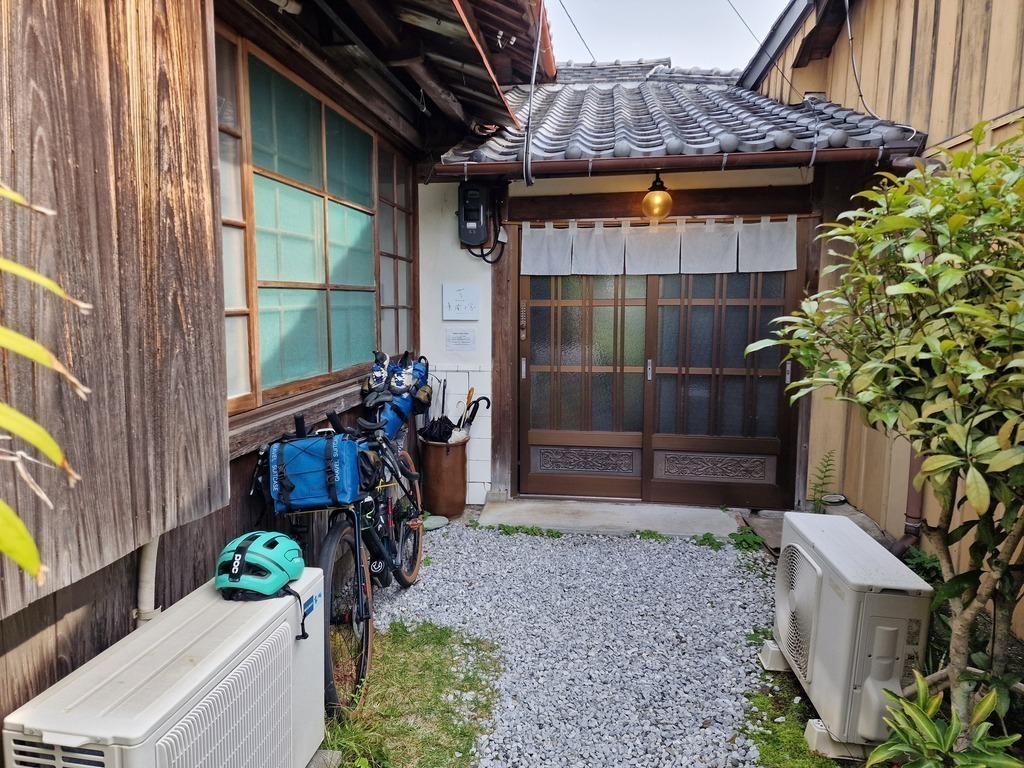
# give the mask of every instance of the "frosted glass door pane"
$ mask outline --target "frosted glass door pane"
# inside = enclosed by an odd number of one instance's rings
[[[227,374],[227,397],[233,397],[249,393],[251,389],[250,383],[248,318],[244,316],[225,317],[226,360]]]
[[[215,41],[216,81],[218,116],[218,124],[238,129],[237,88],[237,48],[234,43],[218,35]]]
[[[720,429],[719,434],[730,436],[742,436],[744,432],[745,394],[745,378],[740,376],[728,376],[723,379],[722,398],[720,409]]]
[[[561,307],[560,315],[559,343],[561,347],[561,366],[580,366],[582,362],[582,307]]]
[[[255,175],[255,192],[257,271],[258,279],[268,281],[311,282],[324,283],[323,232],[323,199],[317,196],[264,177]]]
[[[222,249],[224,276],[224,297],[226,309],[247,309],[246,280],[244,252],[244,230],[229,226],[222,226]]]
[[[531,372],[530,377],[530,424],[532,429],[551,429],[550,399],[551,391],[551,374],[544,372]]]
[[[359,363],[371,361],[376,344],[376,319],[374,295],[372,292],[355,291],[331,291],[331,370],[339,370]]]
[[[778,409],[779,389],[781,381],[780,377],[769,376],[757,379],[756,388],[756,404],[757,410],[755,416],[755,433],[757,437],[776,437],[778,430]]]
[[[373,237],[373,216],[331,201],[328,205],[328,222],[330,282],[337,285],[373,286],[374,282]]]
[[[727,306],[725,310],[724,367],[729,368],[743,368],[746,364],[744,350],[747,344],[754,340],[749,338],[748,328],[749,308],[745,306]]]
[[[560,415],[558,428],[564,430],[580,430],[582,426],[582,388],[583,378],[581,374],[575,373],[562,373],[559,377]]]
[[[658,374],[656,378],[657,400],[656,429],[658,433],[671,434],[676,433],[676,421],[678,398],[678,377],[674,374]]]
[[[680,319],[678,306],[658,306],[658,350],[657,365],[662,367],[667,366],[677,367],[679,364]]]
[[[614,314],[615,308],[611,306],[599,306],[593,308],[591,332],[593,346],[591,350],[592,358],[592,364],[596,366],[610,366],[614,364],[615,341]]]
[[[685,382],[686,420],[685,434],[696,435],[706,435],[710,433],[710,420],[711,404],[710,399],[711,391],[711,376],[688,376]]]
[[[614,430],[613,409],[613,374],[607,373],[593,373],[590,380],[591,392],[591,400],[590,429],[596,431],[610,431]]]
[[[623,430],[629,432],[639,432],[643,430],[644,390],[644,375],[639,373],[627,373],[623,375],[624,395],[624,411]]]
[[[254,56],[249,56],[250,105],[253,163],[257,166],[317,188],[322,188],[321,103]]]
[[[625,306],[624,311],[625,325],[623,343],[623,360],[625,366],[644,366],[645,355],[646,309],[641,306]]]
[[[324,291],[265,288],[259,290],[259,324],[262,384],[267,388],[325,373],[328,369],[327,350],[327,318],[326,295]]]
[[[240,140],[227,134],[219,133],[219,164],[221,207],[221,218],[237,221],[241,221],[243,217],[241,194]]]
[[[690,309],[689,320],[690,325],[689,332],[689,367],[709,368],[712,364],[714,337],[714,308],[710,306],[694,306]]]
[[[547,306],[530,307],[530,363],[536,365],[550,365],[552,360],[551,350],[552,346],[552,337],[551,308]]]
[[[330,194],[349,200],[368,208],[373,208],[372,185],[372,164],[373,142],[372,137],[332,110],[326,108],[325,115],[327,166],[327,189]]]

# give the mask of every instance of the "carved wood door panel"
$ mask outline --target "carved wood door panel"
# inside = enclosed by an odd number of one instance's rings
[[[522,277],[520,316],[520,492],[528,494],[630,498],[664,502],[778,508],[793,504],[796,455],[796,413],[784,392],[787,368],[780,369],[778,351],[769,349],[750,356],[743,355],[746,345],[769,334],[771,319],[787,313],[797,300],[802,282],[802,271],[789,273],[740,273],[711,275]]]

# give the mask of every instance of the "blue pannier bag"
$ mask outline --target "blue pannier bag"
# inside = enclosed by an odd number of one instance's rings
[[[359,499],[358,449],[357,442],[345,435],[323,434],[317,436],[289,439],[272,443],[269,448],[267,464],[267,486],[276,513],[299,512],[349,504]]]
[[[393,440],[404,425],[412,412],[413,406],[413,398],[406,392],[405,394],[393,397],[391,401],[384,404],[381,413],[381,417],[386,423],[384,430],[387,437]]]

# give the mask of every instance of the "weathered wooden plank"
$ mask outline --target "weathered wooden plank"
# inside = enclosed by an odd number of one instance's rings
[[[910,93],[912,85],[911,54],[913,43],[912,31],[915,27],[915,7],[918,0],[899,0],[898,15],[892,32],[895,40],[895,47],[891,73],[892,89],[888,116],[899,122],[910,123]],[[924,130],[921,126],[913,127]]]
[[[968,130],[984,117],[982,107],[987,86],[986,75],[989,52],[989,38],[991,33],[992,9],[991,0],[969,0],[963,3],[960,17],[956,75],[952,85],[951,116],[947,134]]]
[[[877,63],[875,70],[872,107],[880,117],[893,118],[893,103],[896,97],[895,93],[898,82],[905,84],[904,70],[897,68],[897,48],[900,36],[898,26],[898,21],[903,0],[891,0],[882,7],[878,30],[879,39]]]
[[[939,0],[932,95],[931,117],[928,123],[930,140],[934,142],[947,138],[953,131],[952,113],[955,103],[951,85],[956,82],[959,62],[957,57],[961,27],[962,0]]]
[[[515,467],[516,424],[515,415],[518,409],[518,389],[516,385],[519,327],[517,310],[520,228],[511,224],[505,256],[491,269],[493,348],[492,387],[493,413],[491,420],[492,471],[491,492],[512,495]]]
[[[861,80],[861,88],[867,107],[861,102],[855,106],[860,111],[865,112],[869,109],[877,114],[884,116],[882,103],[885,94],[879,90],[878,83],[881,60],[886,56],[883,26],[886,10],[892,4],[863,3],[862,18],[859,25],[859,36],[855,35],[856,60]]]
[[[1022,94],[1018,94],[1018,89],[1024,87],[1017,75],[1022,71],[1024,52],[1024,6],[1017,0],[992,0],[991,21],[988,40],[989,45],[985,71],[985,91],[982,106],[982,116],[987,119],[993,118],[1019,106]]]
[[[35,373],[19,360],[7,366],[10,403],[37,417],[56,434],[83,479],[75,491],[68,490],[53,471],[41,478],[56,508],[51,513],[21,489],[17,508],[39,540],[43,559],[53,569],[43,589],[32,586],[6,562],[1,563],[0,615],[8,615],[33,600],[109,563],[134,548],[128,493],[121,470],[126,463],[122,360],[120,356],[120,297],[113,222],[115,211],[113,190],[118,182],[112,170],[104,9],[93,5],[79,6],[54,0],[28,4],[6,1],[2,11],[10,41],[1,52],[0,80],[7,76],[11,153],[12,164],[3,169],[4,178],[39,203],[59,211],[56,217],[9,230],[3,240],[5,253],[55,277],[97,307],[90,318],[42,293],[6,282],[3,321],[49,345],[95,393],[84,404],[52,376]]]
[[[54,597],[50,595],[36,602],[27,609],[18,612],[0,621],[0,655],[5,673],[4,684],[0,686],[0,717],[5,716],[38,693],[56,682],[58,678],[55,661],[55,620]]]
[[[222,269],[214,249],[216,208],[212,197],[209,95],[195,84],[196,73],[206,72],[206,14],[203,0],[167,4],[158,8],[125,0],[112,3],[110,15],[111,71],[115,173],[119,179],[117,233],[122,285],[131,302],[125,302],[123,328],[127,411],[134,427],[128,470],[133,494],[136,544],[222,507],[227,501],[227,456],[226,393],[223,342]]]
[[[935,62],[938,28],[938,6],[943,0],[917,0],[917,13],[911,53],[910,73],[911,83],[909,123],[916,127],[922,127],[928,131],[932,139],[940,138],[931,134],[932,95],[935,73]]]

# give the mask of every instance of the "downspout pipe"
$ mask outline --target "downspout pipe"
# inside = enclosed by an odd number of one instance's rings
[[[162,611],[155,606],[155,588],[157,563],[160,537],[159,536],[144,544],[140,551],[138,567],[137,594],[137,606],[135,614],[137,629],[149,621]]]
[[[923,492],[914,488],[913,479],[920,471],[923,460],[920,456],[915,455],[911,461],[909,472],[910,478],[910,483],[907,494],[904,533],[901,537],[888,546],[889,551],[898,557],[902,558],[909,548],[918,544],[920,540],[920,533],[923,516]]]

